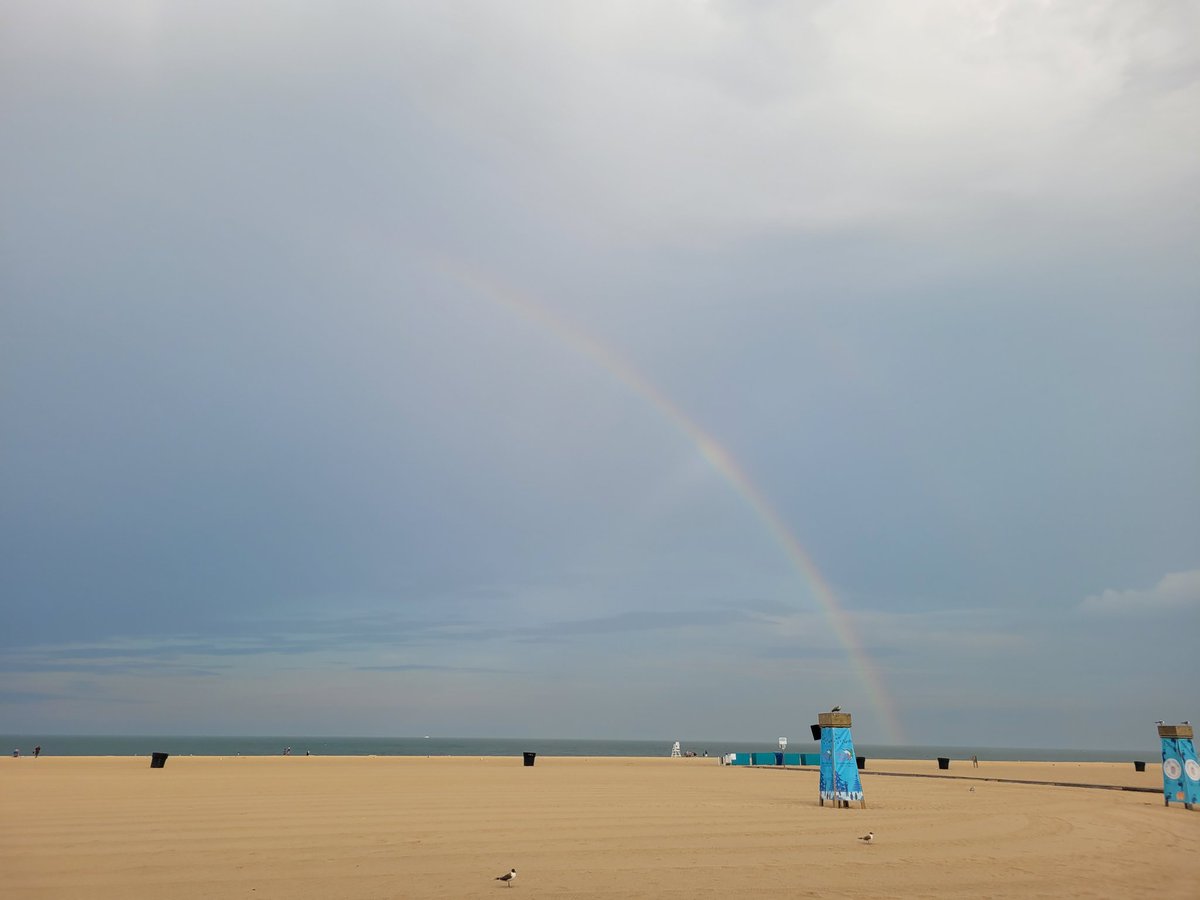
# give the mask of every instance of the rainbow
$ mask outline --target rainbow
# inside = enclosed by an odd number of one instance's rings
[[[849,616],[826,580],[779,513],[728,451],[633,366],[602,342],[580,330],[513,288],[500,285],[457,261],[453,264],[443,263],[442,270],[475,293],[534,323],[574,350],[596,362],[615,378],[654,407],[693,443],[708,462],[745,500],[782,548],[791,564],[807,584],[878,716],[888,742],[902,746],[905,741],[895,708],[877,670],[859,639]]]

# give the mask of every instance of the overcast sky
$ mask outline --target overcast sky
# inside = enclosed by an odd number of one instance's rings
[[[0,715],[5,732],[222,733],[773,739],[804,734],[816,711],[838,703],[853,712],[859,742],[1129,748],[1154,744],[1153,721],[1195,719],[1200,578],[1200,6],[1181,2],[871,2],[203,2],[7,0],[0,8]]]

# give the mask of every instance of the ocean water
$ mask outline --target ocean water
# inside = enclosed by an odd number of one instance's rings
[[[0,735],[0,752],[7,756],[15,747],[24,756],[40,745],[45,756],[148,756],[151,752],[203,756],[278,756],[290,747],[292,755],[361,756],[519,756],[528,750],[544,756],[591,757],[669,757],[673,740],[612,740],[547,738],[359,737],[304,736],[67,735]],[[976,754],[982,760],[1127,762],[1133,760],[1157,760],[1161,754],[1157,743],[1135,750],[1099,750],[1056,748],[1007,748],[976,746],[897,746],[856,744],[857,755],[879,759],[933,759],[941,755],[961,760]],[[776,741],[681,740],[682,750],[712,757],[734,752],[764,752],[778,750]],[[796,739],[788,743],[788,752],[815,753],[820,749],[817,741]]]

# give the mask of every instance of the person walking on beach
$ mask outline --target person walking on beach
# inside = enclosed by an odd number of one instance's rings
[[[979,767],[978,755],[972,755],[971,759],[974,769]]]
[[[40,745],[36,745],[33,751],[34,758],[39,757],[41,750]]]

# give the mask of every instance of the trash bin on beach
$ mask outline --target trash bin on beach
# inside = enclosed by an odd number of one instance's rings
[[[151,768],[163,768],[169,755],[168,753],[158,752],[152,753]]]
[[[533,767],[535,764],[536,752],[529,752],[527,751],[523,753],[523,764],[527,767]]]
[[[938,763],[939,769],[944,770],[948,770],[950,763],[950,759],[946,757],[938,757]]]
[[[810,725],[810,730],[812,735],[812,739],[818,741],[821,739],[821,726],[818,724]]]
[[[1146,761],[1134,761],[1135,772],[1144,772],[1146,767]]]
[[[866,762],[866,758],[862,756],[856,756],[856,763],[857,769],[861,771],[865,768]]]

